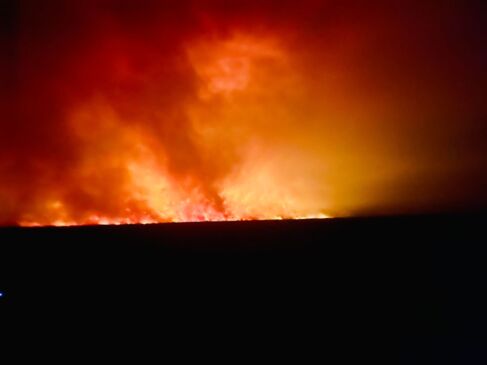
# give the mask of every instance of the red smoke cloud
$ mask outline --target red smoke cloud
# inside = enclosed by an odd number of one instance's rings
[[[486,55],[481,2],[472,2],[436,6],[415,2],[307,1],[101,1],[20,1],[7,8],[2,30],[3,101],[0,141],[0,224],[72,224],[281,218],[470,208],[485,204],[486,161],[485,128]]]

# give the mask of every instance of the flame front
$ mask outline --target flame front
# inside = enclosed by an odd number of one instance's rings
[[[487,87],[482,9],[468,1],[445,5],[416,0],[401,3],[383,0],[377,2],[317,0],[288,1],[152,0],[100,0],[74,1],[16,1],[11,15],[2,7],[0,54],[0,164],[0,225],[68,225],[305,218],[336,216],[441,211],[477,207],[486,202],[485,91]]]
[[[23,214],[19,222],[23,226],[51,225],[118,224],[172,222],[312,218],[325,218],[327,205],[321,193],[316,201],[316,189],[310,191],[310,177],[302,166],[308,158],[288,140],[278,140],[284,101],[301,97],[296,92],[288,53],[275,37],[235,33],[223,38],[215,37],[196,39],[182,49],[181,56],[195,82],[185,100],[172,100],[170,105],[165,94],[178,85],[158,86],[157,79],[143,82],[133,100],[125,100],[123,105],[113,95],[97,94],[69,111],[66,120],[70,133],[79,147],[80,156],[69,172],[77,183],[75,188],[83,194],[83,201],[73,201],[70,195],[74,186],[54,186],[37,199],[34,209]]]

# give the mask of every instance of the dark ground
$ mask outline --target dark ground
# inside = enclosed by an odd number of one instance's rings
[[[327,355],[331,351],[341,356],[341,360],[332,363],[347,363],[350,356],[365,363],[383,356],[394,359],[387,363],[485,364],[487,321],[487,215],[483,214],[324,220],[171,224],[141,226],[50,228],[0,228],[0,289],[4,295],[0,300],[0,310],[10,318],[47,317],[82,322],[94,312],[123,323],[131,318],[150,316],[150,322],[162,321],[161,331],[188,344],[215,342],[218,348],[237,345],[242,354],[251,352],[257,345],[286,357],[296,352],[301,360],[304,353]],[[218,337],[210,336],[216,330]]]

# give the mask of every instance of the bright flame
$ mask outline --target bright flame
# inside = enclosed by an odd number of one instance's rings
[[[434,6],[425,1],[413,0],[399,10],[395,1],[383,1],[373,6],[364,1],[189,1],[23,1],[2,15],[0,70],[6,70],[0,89],[0,226],[152,223],[215,220],[264,219],[438,212],[477,209],[487,205],[487,145],[485,141],[485,54],[482,12],[476,5]]]
[[[189,125],[190,141],[180,149],[191,147],[198,156],[183,156],[189,166],[171,166],[173,157],[165,144],[157,136],[158,125],[163,129],[168,117],[163,107],[148,105],[156,126],[136,118],[149,118],[143,115],[135,115],[135,119],[128,119],[118,111],[117,105],[100,96],[82,105],[71,114],[69,124],[73,134],[83,146],[81,159],[73,171],[87,199],[95,204],[79,211],[69,199],[69,193],[59,187],[57,195],[41,202],[38,210],[24,215],[20,224],[26,226],[51,225],[55,226],[179,222],[327,218],[328,214],[322,213],[326,203],[317,197],[309,176],[303,168],[307,157],[300,151],[278,142],[278,134],[272,136],[274,128],[278,128],[282,121],[270,119],[279,116],[282,98],[294,97],[291,86],[294,81],[289,75],[287,56],[276,40],[271,38],[236,35],[228,39],[202,39],[187,46],[186,55],[199,83],[196,97],[184,106],[184,119]],[[121,196],[111,198],[110,184],[117,184],[116,190]],[[109,205],[102,204],[105,198]]]

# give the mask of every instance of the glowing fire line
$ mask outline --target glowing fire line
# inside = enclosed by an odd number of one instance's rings
[[[252,220],[317,219],[329,218],[317,205],[313,192],[307,193],[310,186],[305,177],[282,168],[286,164],[294,168],[301,165],[304,157],[289,164],[298,152],[277,146],[268,147],[263,133],[268,133],[274,126],[265,126],[268,109],[281,109],[280,95],[293,88],[283,85],[288,79],[285,73],[272,72],[275,67],[286,68],[287,55],[275,40],[237,35],[230,39],[220,40],[205,39],[188,46],[187,57],[200,83],[194,101],[182,106],[191,127],[192,148],[202,155],[201,169],[195,172],[183,164],[181,173],[175,174],[169,164],[170,159],[164,145],[145,124],[124,120],[117,107],[102,97],[86,103],[73,112],[69,120],[69,126],[84,149],[77,171],[79,182],[89,197],[94,196],[98,205],[110,190],[98,190],[106,170],[116,172],[124,177],[119,203],[110,214],[105,213],[103,206],[78,212],[63,195],[62,190],[39,204],[40,213],[25,214],[19,225],[28,227],[48,226],[151,224],[169,222],[245,221]],[[214,171],[222,150],[238,155],[227,166],[221,163],[225,174],[206,179],[204,170]],[[161,125],[166,122],[165,111],[158,111],[156,106],[149,105],[161,119]],[[261,106],[260,98],[268,100]]]

